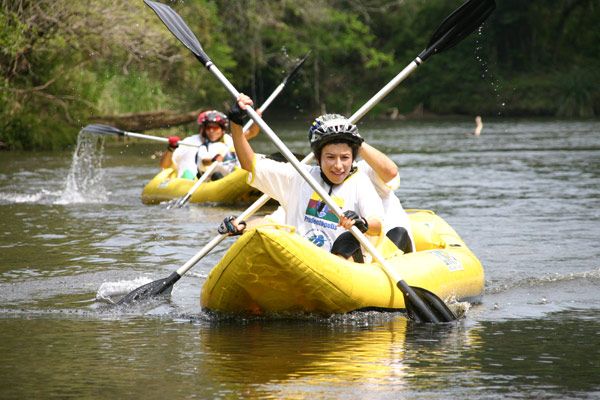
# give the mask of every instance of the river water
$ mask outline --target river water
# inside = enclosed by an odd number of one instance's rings
[[[400,166],[402,183],[398,193],[405,207],[430,209],[449,222],[481,260],[487,273],[483,303],[471,306],[464,319],[448,325],[421,325],[408,322],[402,314],[373,313],[280,319],[224,319],[206,314],[199,308],[199,295],[204,279],[233,239],[227,239],[176,284],[170,299],[117,309],[100,300],[104,290],[125,291],[172,273],[216,235],[216,227],[225,215],[241,213],[245,206],[192,206],[167,211],[165,205],[144,206],[139,199],[143,185],[159,170],[153,153],[163,147],[150,142],[106,143],[102,160],[78,160],[79,168],[72,172],[73,153],[0,153],[0,399],[49,398],[275,398],[406,399],[600,398],[600,201],[600,121],[505,120],[485,121],[481,138],[466,135],[475,125],[469,120],[422,122],[367,122],[359,128],[369,143],[386,151]],[[305,126],[296,124],[272,124],[293,151],[307,152]],[[265,137],[258,137],[255,148],[267,154],[275,150]]]

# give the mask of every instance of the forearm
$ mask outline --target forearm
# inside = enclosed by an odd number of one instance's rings
[[[395,178],[398,173],[398,169],[395,163],[388,157],[385,154],[371,146],[365,142],[363,142],[359,150],[359,154],[371,167],[374,171],[384,182],[388,182]]]
[[[248,130],[244,132],[245,137],[249,140],[257,136],[260,131],[260,127],[255,123],[253,123]]]
[[[163,154],[160,161],[160,166],[163,170],[164,169],[171,167],[173,163],[172,161],[172,157],[173,153],[171,150],[166,150]]]
[[[242,131],[242,127],[232,122],[231,125],[231,131],[233,139],[236,154],[242,168],[247,171],[251,172],[255,154],[245,135]]]

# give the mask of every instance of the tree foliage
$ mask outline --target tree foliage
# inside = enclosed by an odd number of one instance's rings
[[[12,148],[60,148],[73,143],[80,127],[86,124],[90,116],[170,109],[185,111],[205,107],[221,108],[230,98],[224,89],[170,33],[142,1],[2,0],[0,4],[0,141]],[[306,117],[325,111],[351,113],[408,64],[424,48],[437,25],[461,2],[456,0],[248,0],[162,0],[169,3],[189,25],[219,69],[240,89],[260,102],[269,95],[292,65],[309,50],[312,54],[296,80],[273,106],[278,112]],[[599,76],[600,66],[600,31],[596,27],[600,14],[599,0],[497,0],[498,7],[481,30],[450,51],[432,58],[382,102],[371,115],[377,115],[394,108],[405,114],[419,106],[437,114],[542,115],[569,117],[596,117],[600,112]]]

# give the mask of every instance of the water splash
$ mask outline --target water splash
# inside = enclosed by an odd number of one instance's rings
[[[0,203],[36,203],[40,201],[43,197],[43,193],[29,194],[7,193],[0,193]]]
[[[103,176],[102,163],[104,151],[104,137],[81,130],[79,133],[76,149],[74,153],[70,170],[66,182],[65,190],[55,204],[90,203],[101,203],[106,202],[108,198],[108,194],[103,184]]]
[[[114,303],[113,298],[119,296],[123,296],[141,286],[147,284],[151,282],[150,278],[141,277],[133,280],[127,280],[115,282],[105,282],[101,285],[96,294],[96,300],[105,302],[110,303]]]

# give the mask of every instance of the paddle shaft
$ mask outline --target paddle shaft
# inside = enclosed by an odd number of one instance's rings
[[[284,89],[286,85],[286,81],[281,82],[271,94],[259,108],[258,111],[263,112]],[[251,127],[254,122],[253,120],[250,120],[244,125],[243,130],[245,132]]]
[[[306,60],[310,52],[309,52],[298,62],[290,72],[275,89],[267,99],[263,103],[258,109],[261,113],[266,109],[283,90],[287,84],[294,76],[299,70]],[[251,126],[254,122],[251,120],[245,124],[243,128],[243,132],[246,132]]]
[[[132,132],[125,131],[108,125],[102,124],[91,124],[81,129],[84,131],[93,133],[97,134],[106,135],[125,136],[156,141],[167,143],[169,142],[168,138],[149,135]],[[181,142],[178,144],[185,146],[199,148],[199,145],[191,144]]]
[[[421,59],[418,57],[416,58],[377,93],[349,118],[352,123],[356,123],[359,120],[388,94],[401,82],[413,72],[421,63]]]
[[[254,121],[255,121],[283,155],[316,193],[320,196],[334,213],[340,218],[343,213],[342,209],[333,201],[329,195],[308,172],[301,164],[295,156],[251,106],[247,106],[246,111]],[[353,235],[367,250],[376,260],[387,275],[393,280],[406,297],[410,297],[414,305],[426,313],[430,314],[428,318],[430,322],[440,322],[437,318],[427,307],[411,288],[404,282],[399,274],[393,269],[379,252],[356,226],[352,226],[350,230]],[[206,65],[210,72],[214,74],[236,100],[239,98],[240,94],[237,90],[212,62],[208,61]]]
[[[185,196],[179,199],[175,204],[176,208],[180,208],[186,204],[191,197],[200,186],[202,184],[210,177],[212,173],[218,166],[221,163],[215,160],[203,174],[194,184],[188,191]],[[168,210],[172,207],[167,207]]]
[[[200,250],[189,260],[178,269],[175,272],[180,276],[182,276],[221,242],[230,235],[227,234],[220,234],[214,238]],[[250,217],[257,211],[269,200],[269,196],[262,196],[259,200],[252,204],[252,205],[236,218],[236,224]]]
[[[160,137],[132,132],[124,131],[122,131],[122,136],[134,137],[135,138],[147,139],[167,143],[169,142],[168,138]],[[198,148],[201,146],[193,144],[186,143],[182,141],[178,141],[178,145],[183,146]]]
[[[284,80],[283,82],[279,84],[276,88],[260,107],[258,109],[261,113],[266,109],[283,90],[286,86],[287,80]],[[250,120],[244,125],[243,130],[243,132],[247,132],[254,123],[254,120]]]

